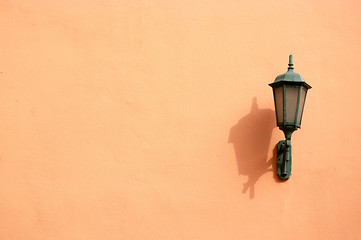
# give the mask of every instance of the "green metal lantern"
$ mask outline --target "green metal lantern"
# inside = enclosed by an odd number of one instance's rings
[[[289,57],[288,71],[284,74],[277,76],[273,83],[269,84],[273,89],[274,100],[276,113],[277,125],[284,133],[286,140],[279,142],[277,146],[277,170],[278,176],[282,179],[286,179],[290,178],[292,161],[291,152],[291,136],[294,131],[301,127],[301,123],[307,92],[311,87],[301,76],[293,71],[293,58],[291,54]]]

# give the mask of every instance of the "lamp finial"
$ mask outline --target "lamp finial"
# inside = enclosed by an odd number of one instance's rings
[[[291,55],[293,54],[289,55],[289,63],[288,66],[289,64],[288,70],[293,70],[294,69],[293,64],[293,55]]]

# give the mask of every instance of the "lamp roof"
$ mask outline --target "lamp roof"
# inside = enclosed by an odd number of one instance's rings
[[[287,72],[276,77],[275,81],[269,85],[273,87],[273,86],[278,85],[282,83],[294,84],[298,84],[302,85],[308,89],[312,87],[311,86],[307,84],[302,76],[297,73],[294,72],[293,61],[293,57],[291,54],[289,57],[289,64],[288,70]]]

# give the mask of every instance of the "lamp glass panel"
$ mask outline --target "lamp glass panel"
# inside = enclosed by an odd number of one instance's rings
[[[301,86],[286,86],[286,123],[290,124],[294,124],[295,122],[297,107],[298,100],[299,88]]]
[[[277,119],[277,123],[279,124],[283,123],[283,88],[282,86],[280,87],[274,88],[274,94],[275,104]]]
[[[301,93],[300,104],[299,109],[299,113],[297,119],[297,125],[299,126],[301,125],[301,121],[304,107],[306,95],[306,91],[307,91],[303,86]]]

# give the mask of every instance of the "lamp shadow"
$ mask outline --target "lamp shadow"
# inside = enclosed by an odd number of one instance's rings
[[[276,126],[275,119],[275,112],[270,109],[259,109],[256,96],[252,101],[251,111],[245,116],[240,119],[237,124],[230,128],[228,143],[232,143],[234,148],[238,169],[238,174],[248,176],[248,181],[244,183],[242,192],[245,193],[249,190],[249,196],[252,200],[255,196],[255,185],[261,176],[270,171],[273,171],[273,177],[277,182],[278,176],[277,178],[276,158],[277,152],[276,147],[272,150],[273,156],[267,161],[271,138],[273,130]]]

